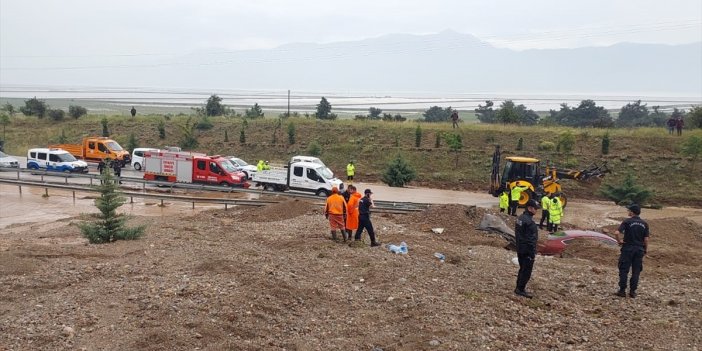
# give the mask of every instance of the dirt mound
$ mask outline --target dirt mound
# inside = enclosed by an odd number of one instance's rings
[[[291,200],[285,201],[261,207],[247,209],[237,216],[239,221],[248,222],[264,222],[279,221],[293,218],[317,211],[321,212],[321,207],[311,202],[297,199],[293,199]]]
[[[565,250],[562,254],[562,257],[567,258],[576,258],[587,259],[597,263],[613,265],[611,264],[616,264],[618,257],[618,248],[598,242],[598,241],[582,239],[575,239],[568,243]]]
[[[479,208],[475,206],[470,206],[455,204],[446,204],[444,205],[432,205],[424,211],[414,213],[407,216],[406,220],[411,223],[419,224],[420,230],[424,231],[428,231],[434,228],[445,228],[443,234],[453,234],[465,231],[468,228],[476,228],[480,221],[486,209]]]

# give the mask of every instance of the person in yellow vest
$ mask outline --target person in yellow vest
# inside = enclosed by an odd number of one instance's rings
[[[551,227],[549,231],[552,233],[558,231],[558,227],[561,222],[563,214],[563,210],[562,203],[559,197],[555,193],[549,205],[549,220]]]
[[[499,203],[500,213],[502,213],[508,211],[509,205],[509,196],[507,190],[505,189],[499,196]]]
[[[549,193],[551,194],[544,195],[541,199],[542,216],[541,217],[539,227],[541,229],[543,229],[544,222],[546,222],[548,232],[549,230],[550,232],[551,226],[549,219],[549,211],[550,205],[553,195],[553,193]]]
[[[262,168],[262,170],[270,170],[271,168],[269,164],[269,161],[266,160],[263,165]]]
[[[264,166],[264,162],[263,160],[259,160],[257,164],[257,171],[260,172],[262,171]]]
[[[510,201],[509,214],[516,217],[517,208],[518,206],[520,197],[522,192],[528,189],[528,186],[522,185],[520,182],[516,182],[515,186],[513,186],[511,190]]]
[[[355,167],[353,161],[351,161],[346,165],[347,180],[349,183],[353,182],[355,173]]]

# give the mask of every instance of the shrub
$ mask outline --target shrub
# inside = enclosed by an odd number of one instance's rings
[[[228,133],[226,129],[224,131],[224,142],[229,142],[228,135]]]
[[[216,95],[211,95],[208,99],[205,106],[204,111],[202,111],[202,108],[196,108],[196,113],[200,114],[202,113],[206,116],[219,116],[225,114],[225,106],[221,104],[222,98]]]
[[[65,115],[65,111],[64,111],[60,109],[49,109],[47,112],[48,115],[52,120],[57,121],[61,121],[64,119]]]
[[[438,131],[435,135],[435,143],[434,147],[437,148],[439,148],[441,145],[441,133],[439,132]]]
[[[20,110],[24,115],[29,116],[34,115],[41,119],[45,116],[48,108],[48,107],[44,100],[40,100],[35,97],[25,101],[25,106],[20,107]]]
[[[214,126],[207,115],[205,115],[195,124],[195,128],[199,130],[209,130],[213,128]]]
[[[257,104],[259,103],[255,103],[251,108],[245,111],[245,117],[248,118],[255,119],[259,118],[263,118],[265,115],[262,110],[262,108]]]
[[[108,127],[108,121],[106,117],[104,117],[101,119],[102,131],[102,136],[105,137],[109,137],[110,135]]]
[[[603,137],[601,147],[601,151],[602,155],[605,155],[609,154],[610,140],[609,133],[606,133]]]
[[[184,125],[179,126],[181,130],[182,134],[179,144],[180,147],[186,150],[191,150],[197,147],[199,143],[196,136],[195,131],[195,123],[192,123],[191,118],[193,117],[188,117]]]
[[[57,140],[59,144],[64,144],[68,142],[68,138],[66,137],[64,129],[62,129],[60,134]]]
[[[125,203],[125,199],[117,190],[117,185],[110,168],[107,168],[103,171],[101,180],[102,184],[98,188],[101,196],[95,200],[95,205],[101,212],[98,216],[98,221],[91,223],[86,223],[80,224],[80,228],[83,235],[92,243],[96,244],[112,242],[118,240],[133,240],[138,238],[144,234],[145,226],[130,228],[125,227],[126,216],[117,214],[116,210]]]
[[[290,145],[295,144],[296,140],[296,133],[295,126],[291,121],[287,126],[288,142]]]
[[[165,139],[166,137],[165,124],[164,120],[160,120],[157,126],[157,128],[160,140],[161,139]]]
[[[130,133],[128,141],[126,147],[127,151],[131,152],[130,153],[135,149],[139,147],[137,139],[134,133],[132,133],[134,132]]]
[[[242,144],[245,144],[246,142],[246,138],[245,129],[242,128],[240,132],[239,142]]]
[[[702,138],[698,136],[693,135],[688,137],[685,141],[682,146],[681,153],[686,156],[692,158],[693,169],[694,165],[699,158],[702,154]]]
[[[539,150],[544,151],[552,151],[556,149],[556,144],[550,141],[541,141],[538,147]]]
[[[68,111],[68,113],[72,118],[77,119],[81,117],[82,116],[87,115],[87,109],[81,106],[74,105],[70,105]]]
[[[648,189],[636,184],[634,177],[630,172],[622,182],[622,183],[613,185],[609,184],[603,184],[600,190],[601,194],[619,205],[626,205],[634,203],[639,204],[643,204],[652,196],[652,192]]]
[[[322,151],[320,144],[315,140],[316,141],[312,141],[308,146],[307,152],[309,155],[317,157],[321,155],[321,151]]]
[[[558,140],[557,150],[566,154],[570,154],[574,150],[575,144],[575,137],[569,130],[560,134]]]
[[[518,151],[519,151],[523,150],[524,146],[523,145],[523,139],[524,138],[520,137],[517,144],[516,149]]]
[[[382,177],[382,181],[392,187],[402,187],[416,178],[416,172],[412,166],[403,159],[401,155],[399,155],[389,163]]]

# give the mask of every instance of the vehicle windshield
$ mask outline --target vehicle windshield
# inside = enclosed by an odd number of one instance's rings
[[[322,175],[324,178],[329,179],[333,179],[333,173],[331,173],[329,169],[325,167],[318,167],[316,170],[318,174]]]
[[[235,158],[231,158],[231,161],[234,162],[242,167],[248,166],[248,163],[242,160],[243,159]]]
[[[0,157],[8,157],[8,155],[1,151],[0,152]]]
[[[122,147],[117,143],[113,141],[111,141],[106,143],[109,149],[113,151],[123,151]]]
[[[225,170],[228,173],[233,173],[237,172],[237,168],[228,160],[223,160],[219,163],[221,167],[221,168]]]
[[[70,162],[77,161],[77,160],[72,154],[68,153],[59,153],[61,154],[56,154],[56,155],[62,163],[63,162]]]

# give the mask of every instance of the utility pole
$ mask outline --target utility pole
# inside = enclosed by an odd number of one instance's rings
[[[287,107],[287,117],[290,117],[290,90],[288,90],[288,94]]]

